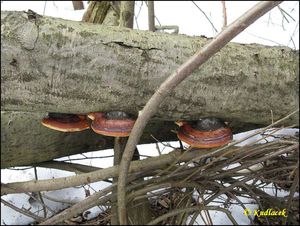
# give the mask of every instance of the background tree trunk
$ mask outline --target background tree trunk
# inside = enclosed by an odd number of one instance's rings
[[[120,4],[120,15],[119,26],[121,27],[125,27],[133,29],[134,19],[133,21],[134,15],[135,1],[121,1]]]
[[[102,24],[106,17],[108,12],[111,7],[111,5],[109,1],[91,1],[88,6],[88,7],[83,16],[82,21],[85,22],[100,24]]]
[[[84,9],[83,1],[72,1],[73,6],[74,10],[80,10]]]

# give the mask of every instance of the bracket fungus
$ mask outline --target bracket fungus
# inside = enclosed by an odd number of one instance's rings
[[[135,122],[135,120],[127,114],[123,112],[117,111],[111,111],[113,112],[104,113],[100,112],[90,113],[88,115],[88,119],[89,117],[92,121],[91,126],[92,130],[97,133],[105,136],[120,137],[128,137],[132,129]]]
[[[41,123],[45,126],[51,129],[63,132],[75,132],[84,130],[89,129],[89,126],[88,121],[85,115],[68,114],[60,113],[48,113],[48,117],[44,118]]]
[[[232,131],[224,122],[217,118],[212,117],[208,117],[195,121],[176,121],[175,123],[180,127],[177,133],[178,138],[182,141],[188,144],[193,147],[202,148],[213,148],[222,146],[228,144],[232,139]]]

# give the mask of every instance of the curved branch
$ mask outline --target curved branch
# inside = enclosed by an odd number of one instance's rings
[[[209,43],[182,65],[169,77],[161,85],[144,107],[135,124],[132,131],[125,148],[119,170],[118,193],[118,211],[120,224],[127,225],[126,200],[126,180],[130,164],[135,148],[138,143],[144,129],[147,123],[157,110],[159,106],[172,90],[195,70],[204,63],[212,56],[228,43],[231,40],[245,29],[259,18],[276,6],[281,3],[281,1],[271,2],[261,2],[257,4],[222,31],[218,36]]]

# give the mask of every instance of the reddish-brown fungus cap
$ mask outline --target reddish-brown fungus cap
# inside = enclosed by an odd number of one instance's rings
[[[88,116],[92,121],[91,127],[93,131],[97,133],[105,136],[120,137],[125,137],[129,136],[135,122],[135,120],[129,117],[126,113],[117,111],[113,111],[113,112],[104,113],[100,112],[93,113],[89,113]]]
[[[89,128],[89,125],[87,119],[85,115],[66,114],[58,113],[49,113],[47,118],[44,118],[41,123],[45,126],[52,129],[63,132],[75,132],[84,130]]]
[[[188,122],[184,121],[180,122],[181,123],[176,122],[180,127],[177,134],[178,138],[193,147],[204,148],[213,148],[217,147],[222,146],[231,142],[232,138],[232,132],[230,128],[226,126],[223,122],[218,119],[214,118],[206,118],[196,122]]]

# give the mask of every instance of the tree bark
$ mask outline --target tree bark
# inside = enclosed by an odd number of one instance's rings
[[[84,113],[100,111],[120,110],[137,115],[139,111],[161,83],[168,75],[206,43],[209,39],[202,37],[192,37],[181,35],[163,34],[119,28],[38,16],[34,19],[23,12],[2,12],[1,27],[2,31],[1,50],[1,86],[2,90],[1,103],[2,110],[78,113]],[[160,120],[197,119],[201,117],[214,115],[231,121],[236,120],[243,122],[265,125],[271,123],[271,109],[275,121],[298,107],[299,91],[298,85],[299,77],[299,62],[298,52],[284,47],[271,47],[253,44],[247,45],[231,43],[175,89],[164,102],[155,117]],[[299,124],[297,118],[293,118],[292,122]]]
[[[137,115],[139,111],[161,83],[175,69],[205,44],[209,39],[202,37],[190,37],[182,35],[161,34],[113,27],[104,26],[39,16],[33,19],[23,12],[2,12],[1,27],[2,31],[1,42],[1,86],[2,90],[1,103],[2,110],[84,113],[100,111],[120,110]],[[298,52],[284,47],[269,47],[255,44],[247,45],[231,43],[175,89],[164,102],[155,117],[162,120],[175,120],[180,118],[191,119],[212,115],[232,121],[234,120],[265,125],[271,122],[271,109],[275,121],[298,107],[299,91],[298,85],[299,79],[299,61]],[[295,117],[292,122],[299,123]]]
[[[137,115],[147,101],[167,76],[205,44],[209,39],[202,37],[192,37],[140,31],[117,27],[112,27],[39,16],[21,12],[2,12],[1,17],[1,129],[1,167],[28,165],[72,154],[113,147],[113,140],[106,137],[100,137],[89,130],[76,133],[60,133],[41,126],[40,121],[47,112],[78,113],[118,110]],[[163,141],[176,139],[176,135],[170,131],[176,128],[172,121],[180,119],[194,120],[207,116],[219,117],[228,121],[235,132],[271,124],[271,109],[274,121],[284,116],[298,107],[299,93],[299,59],[298,52],[285,47],[271,47],[253,44],[247,45],[231,43],[175,89],[164,102],[143,135],[142,143],[156,142],[150,135],[151,134]],[[298,125],[298,114],[285,122]]]

